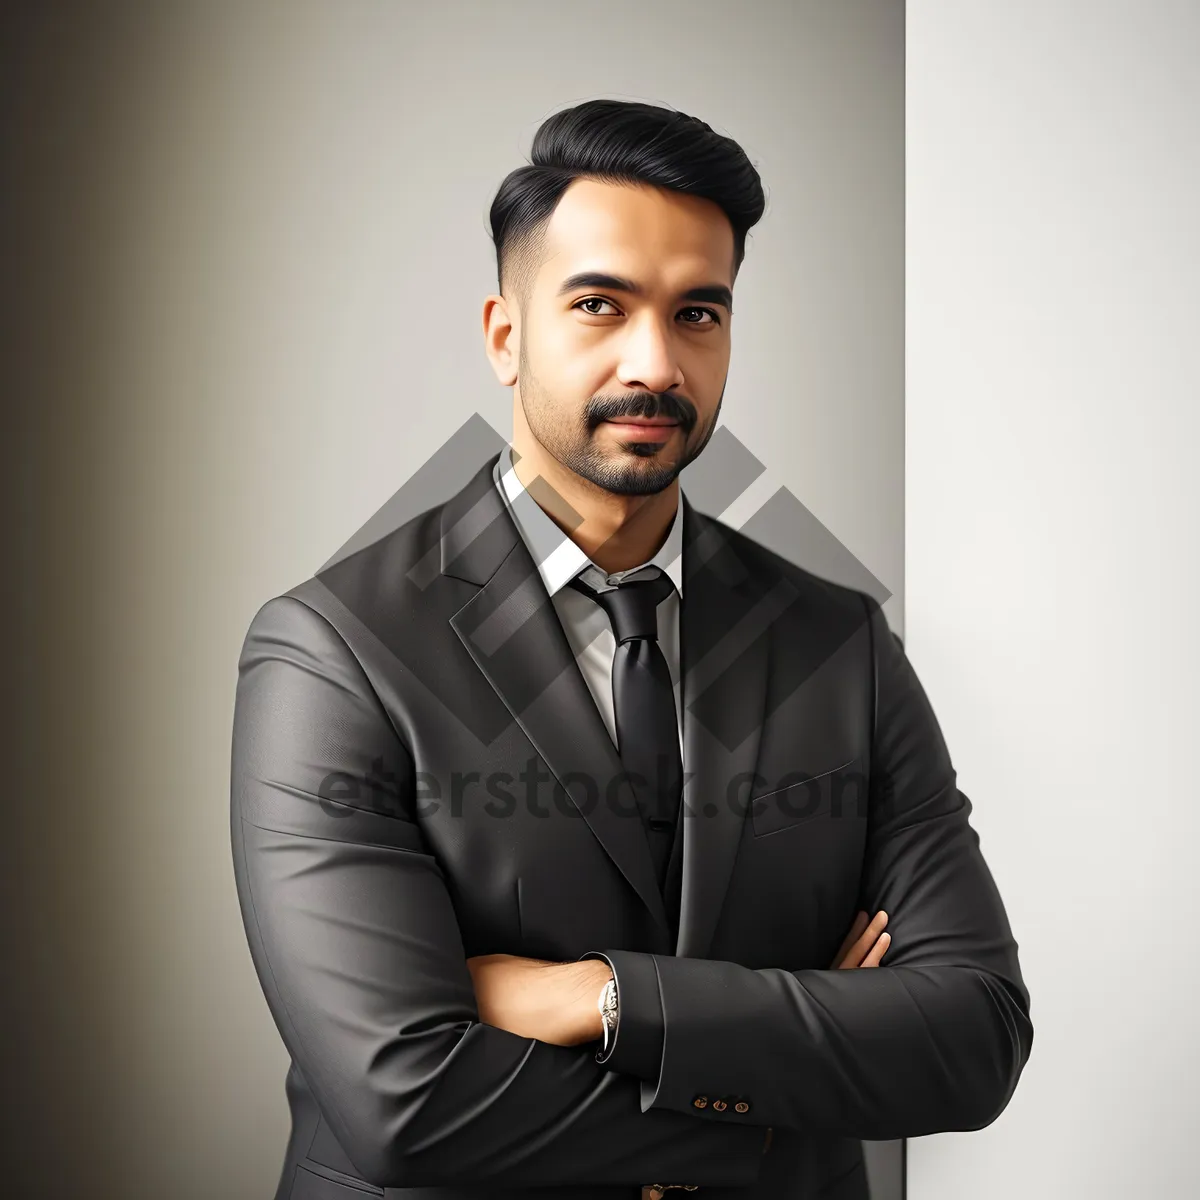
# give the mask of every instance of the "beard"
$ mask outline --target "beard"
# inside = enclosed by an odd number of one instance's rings
[[[570,405],[558,403],[536,383],[523,343],[519,352],[519,393],[527,425],[537,440],[562,466],[606,492],[628,496],[657,494],[671,485],[685,467],[701,453],[711,436],[719,414],[724,390],[702,438],[695,445],[688,445],[699,419],[695,407],[685,398],[675,393],[632,392],[619,396],[593,395],[577,417]],[[678,423],[661,443],[618,439],[615,451],[598,442],[595,431],[605,422],[625,417],[668,418]],[[680,450],[668,449],[668,443],[683,440]]]

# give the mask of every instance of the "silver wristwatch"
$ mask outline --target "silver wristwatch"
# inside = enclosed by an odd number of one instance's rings
[[[603,1032],[603,1044],[602,1053],[606,1053],[616,1030],[619,1014],[618,1000],[615,981],[615,977],[609,979],[601,990],[598,1001],[598,1008],[602,1018]]]

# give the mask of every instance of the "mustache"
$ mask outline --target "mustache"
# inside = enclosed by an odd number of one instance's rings
[[[677,422],[688,435],[696,424],[697,414],[694,406],[686,398],[675,393],[662,393],[640,392],[618,397],[595,396],[588,402],[584,412],[584,419],[590,433],[605,421],[630,417],[663,418]]]

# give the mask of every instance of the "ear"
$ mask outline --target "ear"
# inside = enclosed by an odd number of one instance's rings
[[[485,352],[499,381],[505,386],[513,386],[516,382],[519,357],[519,340],[520,332],[510,315],[508,303],[499,293],[486,297],[483,310],[483,323]]]

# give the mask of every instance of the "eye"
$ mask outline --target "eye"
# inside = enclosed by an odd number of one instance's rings
[[[709,321],[685,319],[685,324],[700,325],[718,325],[722,322],[719,313],[710,308],[704,307],[691,306],[682,310],[680,314],[703,314],[709,317]],[[611,308],[617,308],[612,302],[602,297],[587,297],[577,302],[573,307],[585,311],[592,316],[609,315],[584,306],[607,305]]]
[[[720,316],[715,310],[704,307],[691,307],[681,311],[684,313],[693,313],[706,314],[712,319],[708,322],[692,321],[684,322],[691,324],[720,324]]]
[[[589,297],[577,303],[574,307],[579,308],[585,305],[607,304],[611,307],[615,308],[612,302],[600,297]],[[588,315],[607,315],[587,308]]]

